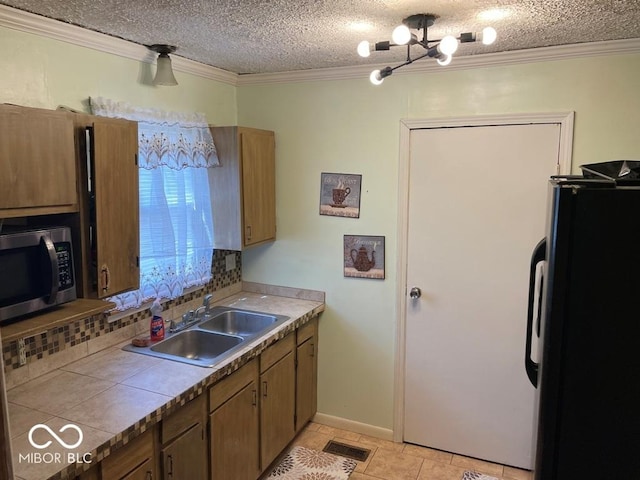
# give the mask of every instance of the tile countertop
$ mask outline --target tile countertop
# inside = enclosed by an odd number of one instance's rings
[[[188,401],[205,392],[207,388],[263,351],[266,347],[300,326],[324,310],[324,301],[312,300],[270,294],[243,291],[218,301],[214,304],[289,316],[288,320],[276,329],[247,343],[246,347],[215,367],[205,368],[121,350],[123,344],[100,351],[7,391],[12,442],[14,475],[17,480],[39,480],[72,478],[83,470],[100,461],[113,449],[132,439]],[[79,440],[79,432],[72,427],[61,430],[67,424],[74,424],[82,430],[82,441],[78,447],[67,449],[57,441],[56,436],[71,446]],[[276,287],[275,293],[301,292],[291,289]],[[33,429],[32,442],[29,441],[29,432],[36,424],[44,424],[49,430],[44,427]],[[49,440],[51,445],[37,450],[33,445],[45,445]]]

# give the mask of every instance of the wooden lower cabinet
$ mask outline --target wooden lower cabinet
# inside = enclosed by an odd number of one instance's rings
[[[317,317],[294,332],[265,349],[261,354],[211,387],[206,395],[200,395],[175,411],[161,422],[107,457],[98,465],[78,476],[75,480],[154,480],[160,478],[167,480],[257,480],[283,451],[295,436],[316,412],[317,348]]]
[[[256,358],[215,385],[210,390],[210,414],[209,419],[211,480],[256,480],[260,473],[259,444],[258,377],[258,362]]]
[[[295,436],[295,332],[266,349],[261,356],[260,393],[261,391],[260,406],[261,465],[263,471],[273,462]]]
[[[297,332],[296,367],[296,432],[299,432],[314,416],[317,410],[317,371],[318,319],[316,317],[300,328]]]
[[[102,464],[101,471],[103,480],[152,480],[157,479],[157,471],[155,451],[155,428],[152,428],[134,439],[129,443],[105,458]]]
[[[207,436],[205,432],[206,418],[206,396],[202,395],[188,403],[175,412],[162,422],[161,431],[161,443],[160,458],[162,469],[162,479],[167,480],[196,479],[206,479],[208,475]]]
[[[206,438],[203,424],[196,424],[168,445],[163,447],[161,451],[161,460],[164,480],[197,479],[205,479],[207,475]]]

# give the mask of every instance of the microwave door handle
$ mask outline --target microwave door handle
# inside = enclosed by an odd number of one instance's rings
[[[54,244],[48,236],[44,235],[41,238],[41,242],[44,246],[50,262],[51,272],[50,284],[51,282],[50,293],[46,303],[53,304],[56,299],[59,287],[59,272],[58,259]]]

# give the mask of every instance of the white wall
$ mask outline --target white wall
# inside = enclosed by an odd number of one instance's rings
[[[242,125],[273,129],[276,133],[277,163],[277,242],[244,252],[243,273],[245,280],[326,290],[327,308],[320,321],[319,412],[388,429],[392,428],[393,403],[395,312],[399,130],[400,118],[427,118],[510,113],[576,111],[573,170],[582,164],[621,158],[640,159],[640,93],[637,86],[640,75],[640,55],[619,55],[455,71],[444,68],[438,73],[391,76],[380,86],[372,86],[367,79],[239,87],[238,96],[238,119]],[[383,281],[342,277],[342,240],[344,234],[385,235],[387,278]],[[361,213],[359,220],[318,215],[321,171],[363,174]],[[505,176],[517,178],[518,172],[505,172]]]

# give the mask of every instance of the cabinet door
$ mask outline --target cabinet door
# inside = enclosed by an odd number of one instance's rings
[[[210,414],[210,436],[211,480],[255,480],[259,474],[259,415],[257,403],[257,384],[253,381],[245,387]]]
[[[0,218],[46,214],[73,212],[78,210],[74,135],[72,118],[64,112],[5,105],[0,105]]]
[[[291,351],[262,374],[260,378],[261,384],[261,463],[263,471],[278,456],[295,435],[294,417],[295,411],[295,367],[294,352]]]
[[[202,479],[206,479],[207,464],[206,443],[203,425],[197,424],[161,450],[164,480]]]
[[[94,169],[92,177],[95,185],[95,223],[97,283],[97,294],[100,299],[109,296],[139,287],[139,201],[137,155],[138,144],[137,133],[137,123],[106,118],[93,120],[93,157]]]
[[[248,246],[275,239],[276,216],[275,211],[275,141],[273,132],[249,129],[240,129],[240,135],[242,162],[242,175],[244,234],[244,245]]]
[[[315,415],[317,407],[317,375],[316,336],[314,335],[297,347],[296,393],[296,431],[300,431],[306,424]]]

